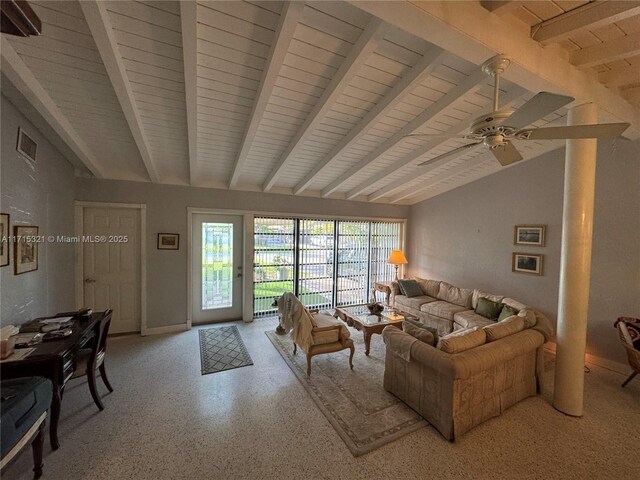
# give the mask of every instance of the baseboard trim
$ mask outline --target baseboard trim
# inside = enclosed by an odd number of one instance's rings
[[[142,336],[163,334],[179,332],[187,331],[188,329],[186,324],[180,324],[176,325],[172,325],[160,327],[156,327],[146,328],[146,329]]]
[[[586,353],[585,356],[585,363],[597,366],[625,375],[629,374],[631,368],[626,364],[622,363],[603,358],[592,354]],[[557,346],[555,342],[547,342],[544,347],[552,354],[555,355]]]

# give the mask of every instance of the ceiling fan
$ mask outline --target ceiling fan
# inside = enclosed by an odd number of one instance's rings
[[[482,115],[474,120],[470,126],[470,133],[460,136],[417,134],[407,135],[411,137],[429,137],[460,138],[474,141],[421,163],[417,166],[422,166],[447,157],[455,155],[465,150],[470,150],[485,145],[503,167],[524,159],[511,141],[516,140],[543,140],[597,138],[611,139],[618,137],[629,127],[629,123],[619,123],[584,125],[537,128],[523,128],[575,100],[573,97],[543,92],[537,94],[518,109],[499,109],[499,84],[500,76],[510,64],[510,60],[502,55],[498,55],[485,62],[482,66],[483,73],[495,77],[493,105],[493,111]]]

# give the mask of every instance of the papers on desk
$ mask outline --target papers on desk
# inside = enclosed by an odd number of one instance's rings
[[[56,317],[48,318],[40,320],[41,323],[46,325],[55,324],[61,324],[72,321],[73,317],[69,316],[67,317]]]
[[[16,361],[21,360],[25,358],[31,354],[35,349],[36,348],[24,348],[22,349],[17,349],[8,357],[6,359],[0,360],[0,364],[1,363]]]

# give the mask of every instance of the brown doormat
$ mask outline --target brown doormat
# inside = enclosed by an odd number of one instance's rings
[[[199,330],[199,336],[201,359],[201,369],[202,375],[246,366],[254,364],[242,340],[239,332],[236,326],[224,326]]]
[[[365,357],[362,334],[352,332],[356,350],[353,361],[354,369],[350,370],[348,362],[349,350],[313,357],[311,377],[306,376],[306,356],[299,348],[297,354],[293,356],[293,343],[289,336],[281,336],[266,330],[266,334],[285,361],[350,450],[356,457],[378,448],[429,424],[413,410],[383,388],[384,361],[385,347],[380,336],[375,336],[372,340],[370,355]]]

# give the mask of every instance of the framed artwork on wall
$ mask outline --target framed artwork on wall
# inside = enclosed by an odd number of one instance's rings
[[[536,275],[543,275],[543,255],[540,254],[512,253],[512,272],[526,273]]]
[[[516,225],[514,228],[514,245],[519,245],[538,246],[545,247],[545,235],[546,225]]]
[[[2,213],[0,216],[0,267],[9,265],[10,261],[9,242],[8,240],[10,224],[10,215]]]
[[[15,237],[14,242],[14,273],[17,275],[37,270],[38,268],[38,226],[14,226],[14,233]]]
[[[166,250],[179,250],[179,234],[171,233],[158,233],[157,245],[157,249]]]

